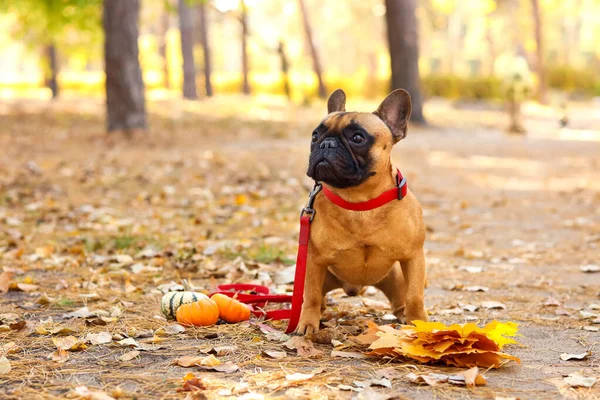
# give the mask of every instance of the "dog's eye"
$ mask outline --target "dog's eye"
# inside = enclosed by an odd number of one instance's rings
[[[352,138],[352,141],[355,143],[359,144],[364,142],[364,138],[363,136],[359,134],[355,134]]]
[[[318,139],[318,135],[317,133],[313,133],[312,138],[312,142],[316,142]]]

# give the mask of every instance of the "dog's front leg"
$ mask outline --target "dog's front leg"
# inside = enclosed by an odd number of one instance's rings
[[[320,320],[321,316],[321,304],[323,300],[323,294],[322,292],[327,272],[327,266],[317,263],[314,258],[310,256],[309,250],[306,273],[303,304],[300,319],[295,333],[304,334],[314,333],[319,331]]]
[[[428,321],[428,316],[424,306],[424,291],[426,276],[426,267],[424,255],[422,249],[412,258],[401,261],[401,266],[407,289],[406,293],[405,308],[405,317],[407,323],[411,323],[416,320]]]

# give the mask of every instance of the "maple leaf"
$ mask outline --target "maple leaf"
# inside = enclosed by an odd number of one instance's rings
[[[431,322],[415,321],[415,326],[403,326],[399,331],[389,326],[380,326],[370,323],[367,332],[355,338],[358,343],[369,345],[370,355],[411,358],[423,363],[439,361],[459,367],[499,367],[507,360],[512,360],[520,363],[519,358],[499,351],[507,344],[518,343],[510,337],[517,335],[518,325],[512,322],[503,323],[496,321],[490,322],[482,328],[473,323],[447,326],[439,322]]]

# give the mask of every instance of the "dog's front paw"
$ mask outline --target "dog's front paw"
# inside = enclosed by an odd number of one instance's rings
[[[410,313],[407,309],[406,314],[405,323],[412,324],[413,324],[414,326],[413,321],[418,320],[426,322],[430,320],[429,319],[427,312],[424,308],[420,308],[420,309],[413,310],[412,309]]]
[[[320,312],[313,312],[302,310],[301,317],[297,327],[295,333],[302,335],[315,333],[319,331],[320,321]]]

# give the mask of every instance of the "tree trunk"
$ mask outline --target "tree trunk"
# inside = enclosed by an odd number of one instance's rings
[[[406,89],[410,94],[412,102],[412,110],[411,121],[424,123],[425,121],[422,111],[422,97],[421,93],[418,61],[419,57],[417,21],[415,14],[416,0],[385,0],[388,41],[391,61],[391,70],[392,74],[391,85],[392,90],[400,88]]]
[[[538,87],[537,96],[540,103],[546,103],[546,81],[544,63],[544,43],[542,31],[543,24],[541,12],[539,4],[539,0],[532,0],[532,9],[535,26],[536,54],[536,72],[538,76]]]
[[[159,54],[163,61],[163,75],[165,88],[170,89],[169,71],[169,67],[167,55],[167,37],[168,31],[170,27],[170,18],[168,10],[165,7],[162,12],[161,19],[161,37],[159,43]]]
[[[147,128],[144,91],[144,84],[138,57],[138,22],[140,6],[139,0],[104,0],[103,15],[103,24],[105,35],[104,51],[105,55],[107,122],[107,131],[123,130],[129,133],[133,130]]]
[[[197,99],[195,76],[195,67],[193,51],[193,24],[192,15],[189,8],[186,3],[186,0],[178,0],[179,19],[180,23],[181,45],[183,64],[183,97],[187,99]]]
[[[283,42],[279,41],[278,49],[278,53],[280,58],[281,69],[283,80],[284,86],[284,90],[288,100],[291,100],[291,90],[289,80],[289,65],[287,57],[285,51],[285,47]]]
[[[241,0],[241,12],[240,19],[242,30],[242,65],[243,85],[242,90],[244,94],[250,94],[250,87],[248,78],[249,70],[247,48],[248,31],[247,12],[247,8],[244,0]]]
[[[57,53],[56,48],[54,44],[48,44],[45,49],[47,60],[48,74],[46,79],[46,83],[47,87],[51,90],[52,95],[52,99],[56,99],[58,96],[58,85],[57,78],[58,72]]]
[[[495,76],[496,49],[491,24],[491,18],[486,21],[487,28],[486,26],[486,39],[488,46],[488,72],[489,76]]]
[[[201,44],[203,49],[204,61],[204,71],[205,81],[206,95],[210,98],[213,94],[213,90],[211,80],[212,69],[211,60],[211,52],[209,44],[208,29],[206,13],[206,7],[204,2],[200,2],[198,7],[200,22]]]
[[[308,47],[309,47],[313,63],[313,68],[318,80],[318,93],[320,98],[326,98],[327,95],[322,76],[322,72],[320,60],[319,55],[313,41],[312,32],[307,12],[303,0],[298,0],[303,22]]]

